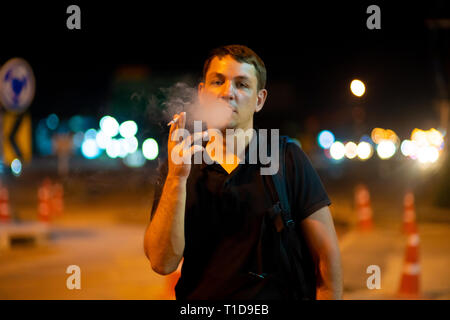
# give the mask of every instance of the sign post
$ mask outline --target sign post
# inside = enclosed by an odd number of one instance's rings
[[[28,62],[20,58],[12,58],[5,63],[0,69],[0,107],[0,124],[0,173],[4,163],[10,165],[15,156],[23,161],[29,161],[31,158],[31,121],[30,116],[24,113],[31,103],[34,97],[35,91],[35,79],[33,71]]]

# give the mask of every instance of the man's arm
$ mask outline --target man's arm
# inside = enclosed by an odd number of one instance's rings
[[[182,258],[185,244],[184,237],[184,218],[186,194],[186,178],[168,177],[165,182],[158,206],[150,223],[146,231],[144,241],[144,249],[154,271],[164,275],[174,272]]]
[[[317,277],[317,300],[338,299],[342,299],[342,294],[343,288],[340,252],[336,234],[332,218],[329,208],[325,206],[301,221],[301,228],[307,243],[312,254],[318,270]]]
[[[177,268],[183,256],[185,244],[184,223],[185,214],[186,186],[187,180],[191,169],[191,165],[189,160],[194,153],[203,150],[203,146],[196,144],[208,135],[205,133],[198,133],[193,136],[187,136],[180,141],[185,127],[186,119],[186,112],[174,116],[174,121],[170,128],[168,144],[168,172],[159,203],[151,221],[146,231],[144,239],[144,250],[150,261],[152,267],[155,272],[165,275],[174,272]]]

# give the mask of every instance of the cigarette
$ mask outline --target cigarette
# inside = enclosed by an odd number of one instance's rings
[[[171,121],[167,124],[167,126],[171,126],[172,124],[176,124],[178,121],[179,117]]]

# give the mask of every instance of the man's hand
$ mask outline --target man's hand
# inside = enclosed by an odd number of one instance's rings
[[[200,141],[207,137],[207,132],[194,133],[194,136],[188,134],[190,133],[185,129],[186,117],[186,112],[182,112],[182,113],[174,115],[174,119],[175,123],[172,124],[170,128],[168,144],[168,178],[186,179],[189,175],[191,167],[191,158],[196,152],[200,152],[204,149],[201,144],[196,144]]]

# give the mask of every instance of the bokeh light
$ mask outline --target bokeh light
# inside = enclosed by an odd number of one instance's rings
[[[122,138],[117,140],[118,142],[119,148],[118,157],[123,158],[128,154],[128,145],[126,140]]]
[[[104,149],[106,149],[108,143],[111,139],[111,137],[106,134],[101,130],[97,133],[95,139],[99,148]]]
[[[351,92],[356,96],[361,97],[365,92],[365,86],[363,82],[360,80],[356,79],[352,81],[350,85]]]
[[[142,150],[136,150],[136,151],[127,155],[123,160],[126,166],[127,165],[129,167],[136,168],[141,167],[145,164],[146,160],[141,151]]]
[[[335,141],[330,148],[330,154],[333,159],[338,160],[342,159],[344,157],[345,153],[345,147],[343,143],[339,141]]]
[[[125,140],[127,153],[130,154],[134,153],[138,148],[138,142],[137,138],[133,136],[134,137],[130,137],[123,140]]]
[[[428,135],[428,141],[433,145],[437,147],[441,147],[444,141],[443,135],[437,130],[433,128],[429,130]]]
[[[115,139],[112,139],[107,142],[106,151],[107,156],[113,159],[118,157],[120,153],[120,145],[119,141]]]
[[[418,147],[422,147],[428,145],[427,136],[426,132],[423,130],[416,128],[415,128],[412,133],[411,136],[411,140],[415,142]]]
[[[376,144],[380,143],[384,138],[384,129],[380,128],[374,128],[371,133],[371,137],[372,141]]]
[[[81,147],[81,151],[83,156],[88,159],[93,159],[99,156],[101,152],[101,150],[99,149],[95,139],[90,138],[84,140]]]
[[[423,130],[416,128],[411,132],[411,141],[405,140],[402,144],[402,153],[406,156],[408,156],[413,159],[417,159],[420,163],[424,164],[429,163],[435,163],[439,158],[441,152],[442,152],[444,144],[444,135],[439,131],[433,128],[427,130]]]
[[[345,155],[348,159],[352,159],[356,157],[357,155],[357,145],[353,142],[350,141],[345,144]]]
[[[59,118],[55,113],[51,114],[47,117],[46,122],[47,127],[51,130],[55,130],[58,127],[59,123]]]
[[[119,128],[119,132],[122,137],[126,138],[130,138],[136,135],[138,128],[136,122],[130,120],[122,123]]]
[[[388,159],[392,157],[395,153],[396,151],[396,147],[394,143],[390,140],[381,140],[377,147],[377,152],[378,156],[382,159]]]
[[[393,142],[396,147],[398,146],[400,141],[397,135],[393,130],[389,129],[378,128],[374,128],[372,131],[371,136],[372,141],[376,144],[378,144],[382,141],[385,140],[389,140]]]
[[[81,146],[84,140],[84,133],[82,132],[77,132],[73,135],[72,140],[74,150],[75,149],[81,148]]]
[[[371,144],[367,142],[363,141],[362,141],[358,144],[356,152],[357,152],[358,157],[362,160],[366,160],[368,159],[372,156],[373,152],[373,149]]]
[[[52,145],[51,132],[48,127],[46,123],[46,119],[41,119],[38,123],[36,129],[35,136],[36,134],[36,145],[38,152],[42,155],[48,155],[52,154]]]
[[[84,121],[83,117],[79,115],[74,115],[76,116],[72,116],[69,120],[69,128],[74,132],[76,132],[83,131],[84,127]]]
[[[385,139],[388,140],[392,141],[395,145],[396,147],[398,146],[400,141],[397,135],[394,131],[390,129],[387,129],[384,131],[385,135]]]
[[[116,136],[119,132],[119,124],[116,119],[110,116],[105,116],[101,118],[100,123],[100,129],[107,135],[111,137],[112,137]]]
[[[143,142],[142,151],[143,154],[146,159],[150,160],[154,160],[158,155],[159,151],[158,144],[155,139],[151,138],[148,138]]]
[[[84,136],[85,140],[90,139],[91,139],[95,140],[97,135],[97,131],[95,129],[91,128],[92,129],[88,129],[84,134]]]
[[[439,156],[439,152],[435,147],[431,146],[426,146],[424,147],[420,147],[417,151],[417,158],[420,163],[434,163],[438,160]]]
[[[416,155],[417,149],[415,142],[412,141],[407,139],[401,143],[400,149],[403,155],[407,157],[411,157]]]
[[[370,144],[372,143],[372,140],[370,136],[366,134],[365,134],[361,137],[360,142],[366,142]]]
[[[331,132],[327,130],[324,130],[320,132],[318,136],[318,142],[320,147],[324,149],[327,149],[331,147],[335,140],[335,137],[332,132]]]
[[[14,174],[12,175],[19,176],[21,174],[22,170],[22,164],[20,160],[16,158],[12,161],[10,167],[11,165],[11,172]]]

